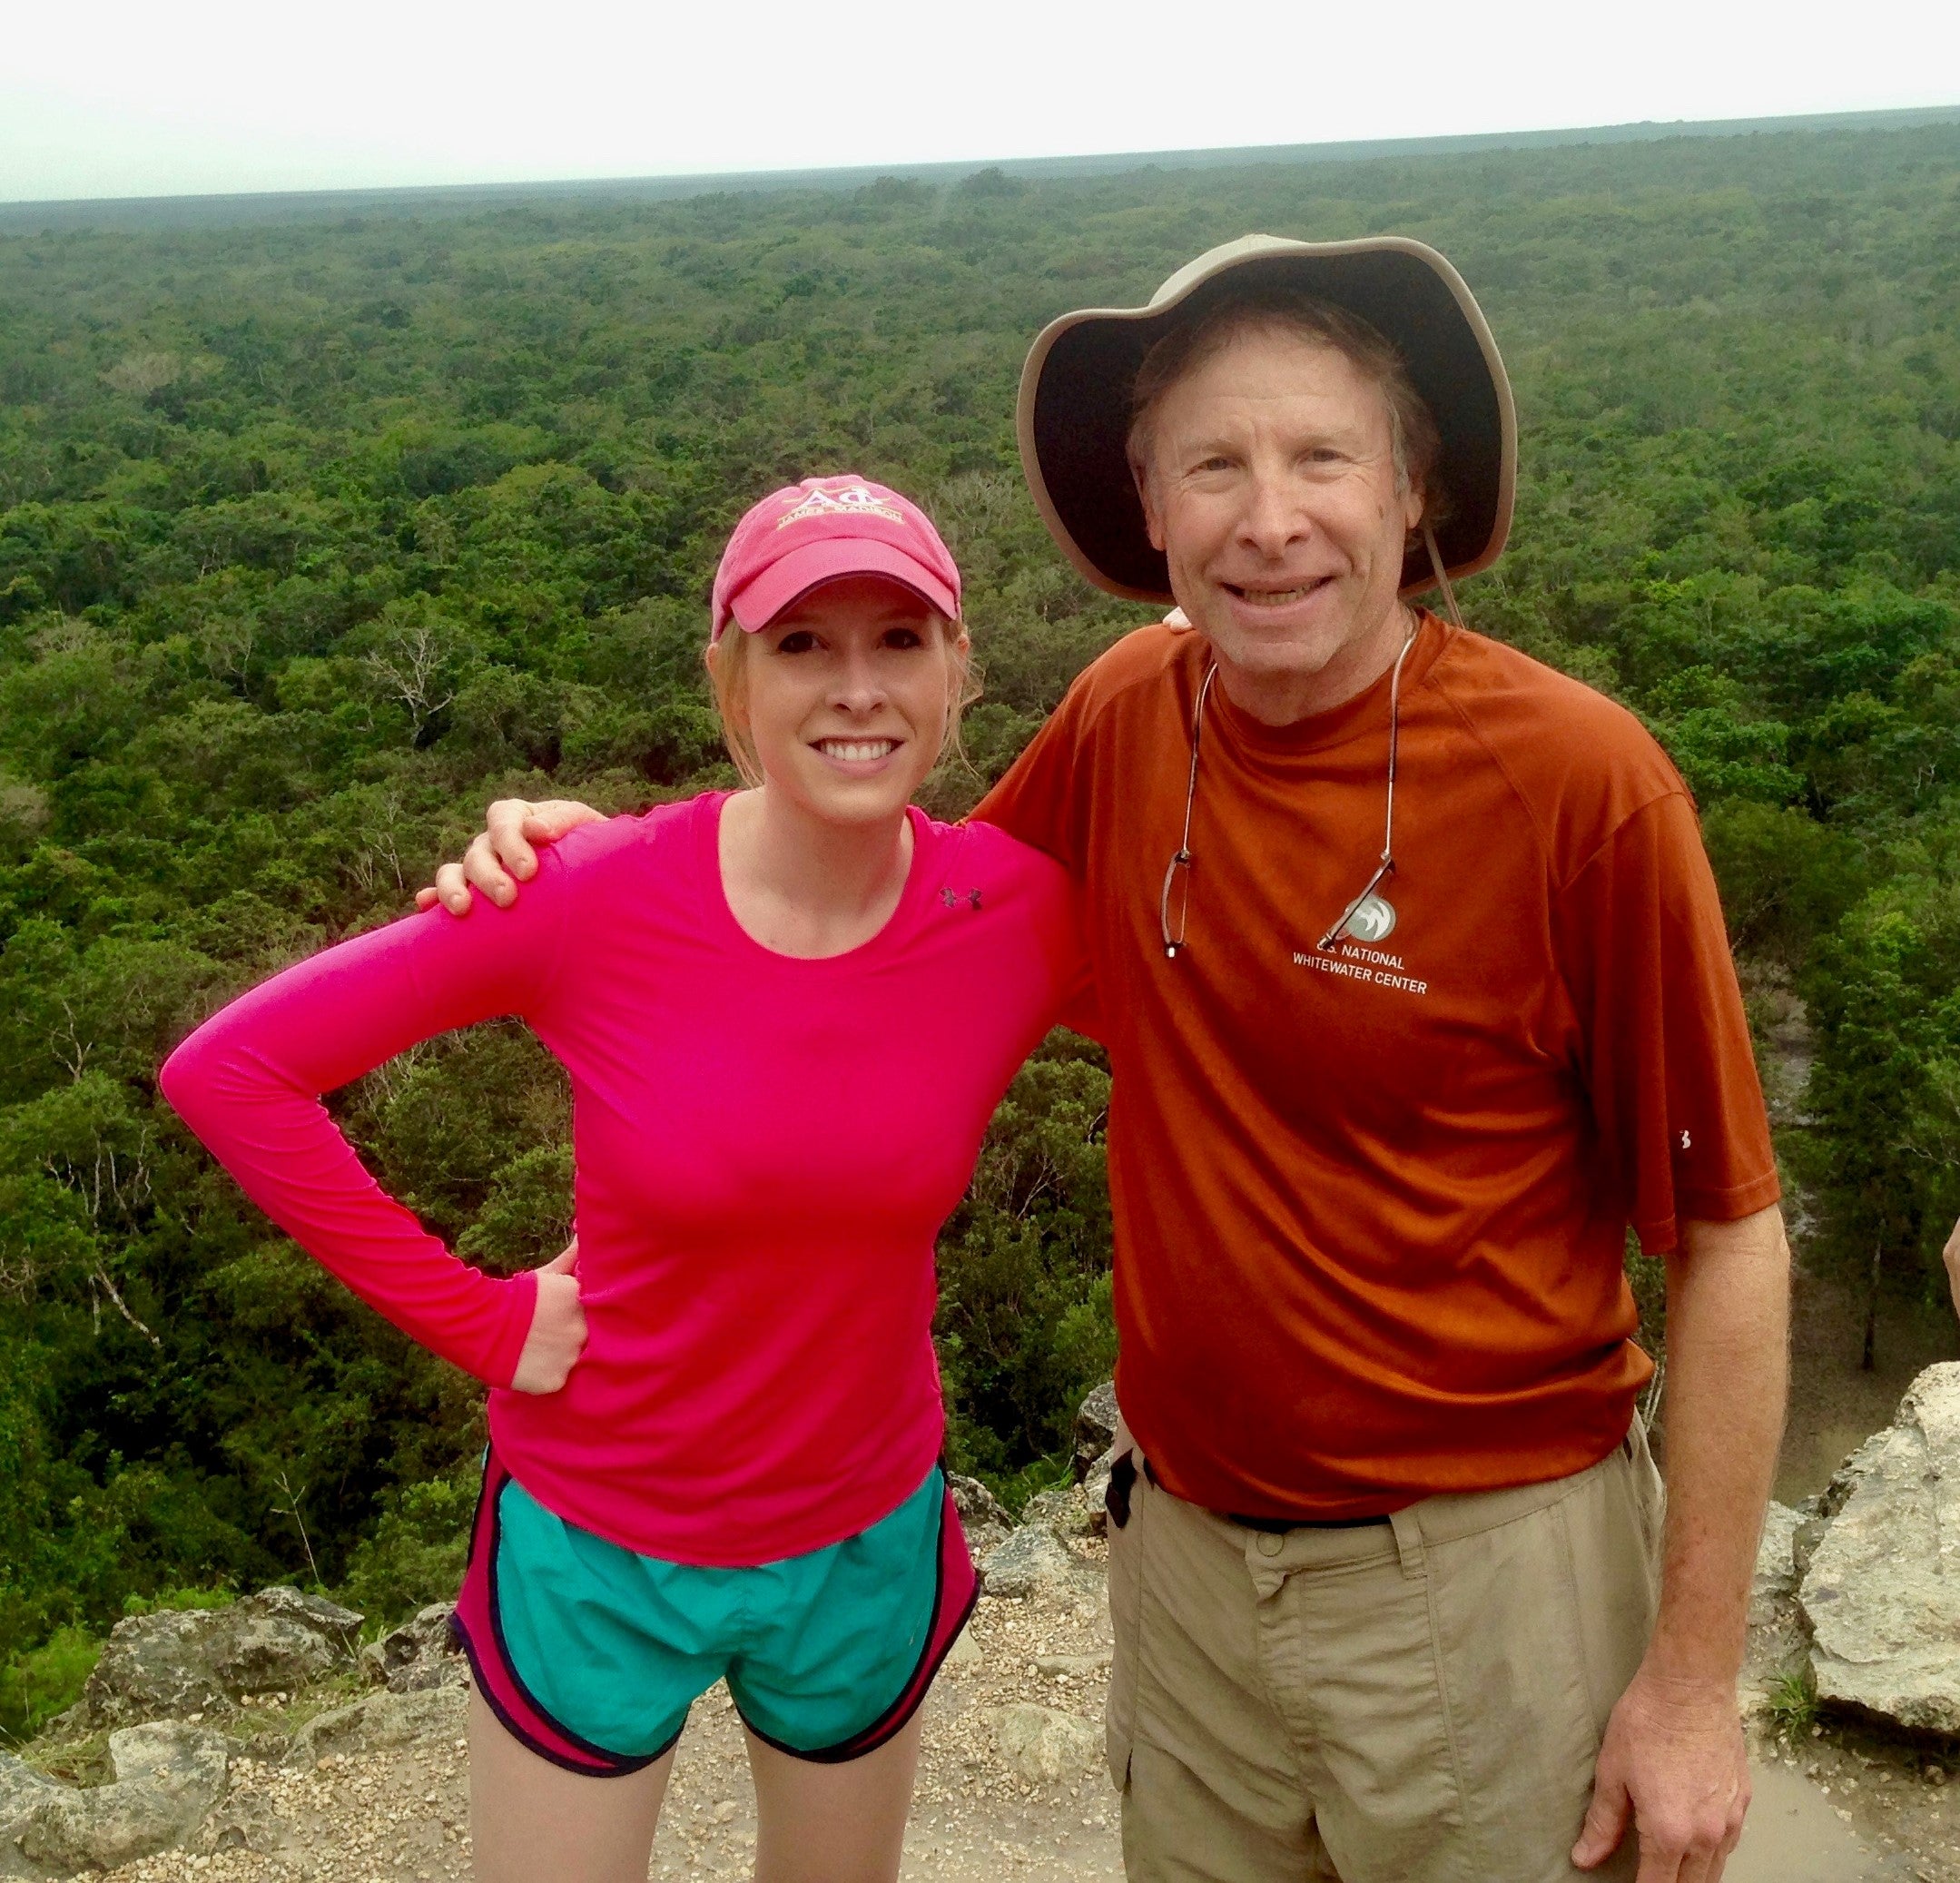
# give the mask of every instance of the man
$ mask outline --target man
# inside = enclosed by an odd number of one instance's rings
[[[1096,661],[977,813],[1049,851],[1080,878],[1114,1085],[1108,1141],[1126,1449],[1112,1485],[1110,1756],[1132,1878],[1519,1883],[1585,1870],[1660,1883],[1712,1880],[1738,1836],[1749,1789],[1735,1700],[1750,1569],[1782,1419],[1787,1269],[1773,1158],[1716,896],[1686,788],[1638,723],[1601,696],[1463,628],[1448,583],[1496,559],[1509,526],[1515,439],[1502,363],[1471,294],[1443,257],[1407,241],[1311,245],[1253,237],[1198,258],[1142,309],[1068,315],[1037,340],[1021,386],[1022,456],[1038,505],[1069,559],[1105,589],[1178,607]],[[1660,1501],[1633,1402],[1649,1374],[1620,1263],[1628,1226],[1668,1262],[1669,1491],[1657,1594]],[[568,813],[504,805],[469,872],[497,900]],[[1450,623],[1407,603],[1441,586]]]

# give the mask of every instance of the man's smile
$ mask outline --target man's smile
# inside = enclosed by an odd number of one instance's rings
[[[1282,608],[1304,600],[1334,579],[1330,575],[1308,578],[1295,586],[1281,587],[1267,585],[1255,586],[1221,582],[1219,586],[1239,601],[1255,608]]]

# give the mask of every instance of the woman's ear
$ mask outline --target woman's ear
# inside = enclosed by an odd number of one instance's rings
[[[704,651],[704,665],[716,697],[716,702],[728,725],[738,730],[747,728],[746,693],[738,664],[746,658],[747,649],[744,643],[739,654],[728,653],[729,634],[742,632],[737,628],[730,628],[715,640],[709,643]]]

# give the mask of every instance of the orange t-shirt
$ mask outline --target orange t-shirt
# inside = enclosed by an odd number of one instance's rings
[[[1290,728],[1261,726],[1213,686],[1207,705],[1190,850],[1187,948],[1166,959],[1159,892],[1184,818],[1194,699],[1210,656],[1200,635],[1163,626],[1136,631],[1094,663],[976,814],[1054,855],[1081,879],[1101,1033],[1114,1070],[1108,1135],[1121,1406],[1138,1443],[1172,1491],[1220,1512],[1331,1519],[1380,1514],[1426,1494],[1543,1481],[1586,1467],[1620,1441],[1651,1364],[1639,1348],[1622,1251],[1630,1222],[1652,1253],[1675,1248],[1682,1219],[1737,1219],[1780,1194],[1746,1021],[1691,797],[1662,751],[1623,708],[1512,649],[1427,616],[1404,672],[1390,932],[1320,953],[1315,944],[1373,874],[1383,843],[1390,682]]]

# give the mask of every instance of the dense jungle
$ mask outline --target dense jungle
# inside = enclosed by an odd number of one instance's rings
[[[625,809],[730,780],[700,668],[708,580],[726,527],[754,496],[801,475],[858,468],[921,496],[960,557],[987,692],[934,803],[958,812],[1003,769],[1084,663],[1146,614],[1090,591],[1054,551],[1021,487],[1010,417],[1021,354],[1041,323],[1070,306],[1135,303],[1198,250],[1253,228],[1323,239],[1389,230],[1434,242],[1479,293],[1512,370],[1522,419],[1521,510],[1508,556],[1462,594],[1470,621],[1626,702],[1663,740],[1697,793],[1753,1012],[1764,1034],[1803,1016],[1808,1082],[1778,1113],[1807,1258],[1887,1302],[1928,1300],[1960,1198],[1960,124],[1026,181],[988,171],[946,188],[892,178],[856,190],[300,214],[284,222],[0,233],[0,1730],[23,1731],[65,1701],[118,1615],[294,1578],[390,1618],[453,1587],[482,1435],[479,1391],[359,1306],[253,1211],[156,1096],[159,1059],[228,994],[327,942],[396,916],[497,794],[572,795]],[[942,1246],[941,1353],[955,1462],[1015,1498],[1062,1469],[1073,1402],[1111,1363],[1102,1062],[1061,1034],[1019,1077]],[[494,1025],[412,1052],[332,1101],[372,1168],[469,1258],[503,1272],[556,1253],[568,1222],[567,1099],[556,1068],[521,1029]]]

